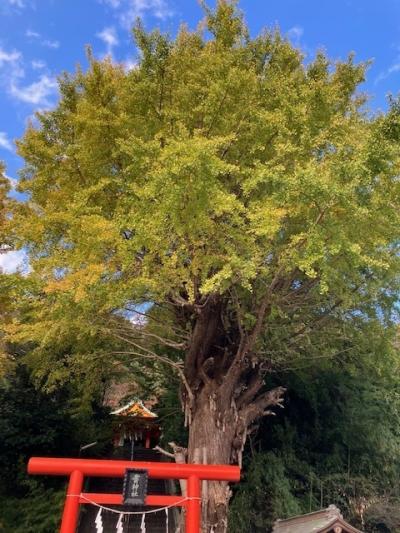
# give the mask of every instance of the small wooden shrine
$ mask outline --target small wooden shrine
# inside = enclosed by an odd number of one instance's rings
[[[362,533],[362,532],[349,524],[344,520],[342,515],[337,507],[331,504],[328,508],[315,512],[282,520],[277,520],[274,525],[273,533]]]
[[[115,447],[121,447],[131,443],[138,447],[143,447],[148,448],[153,447],[158,444],[160,433],[160,429],[157,415],[144,405],[142,401],[138,400],[133,400],[122,407],[111,412],[114,417],[113,431],[114,435],[113,440]]]

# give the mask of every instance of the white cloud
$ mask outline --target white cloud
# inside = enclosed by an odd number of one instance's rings
[[[41,36],[38,32],[31,30],[27,29],[29,30],[26,30],[25,35],[29,38],[40,38]]]
[[[172,16],[173,12],[165,0],[99,0],[103,3],[107,4],[116,11],[116,15],[122,27],[129,29],[131,28],[137,17],[143,17],[146,15],[150,15],[162,20]]]
[[[26,252],[22,250],[12,251],[0,253],[0,272],[8,274],[14,273],[18,271],[25,273],[28,273],[30,269],[28,264],[28,260]]]
[[[55,40],[48,40],[46,39],[41,42],[42,45],[49,48],[58,49],[60,45],[59,41]]]
[[[0,148],[2,148],[9,151],[13,151],[13,147],[12,143],[8,138],[6,133],[4,132],[0,132]]]
[[[59,41],[55,40],[46,39],[42,38],[41,34],[35,31],[28,29],[25,33],[25,34],[27,38],[40,40],[41,45],[46,47],[55,49],[59,48],[60,44]]]
[[[31,63],[31,65],[34,70],[38,70],[42,69],[46,67],[46,63],[44,61],[40,60],[32,60]]]
[[[115,9],[119,7],[121,3],[121,0],[103,0],[104,2],[105,3],[109,5],[113,8]]]
[[[298,26],[293,26],[295,27],[290,28],[287,33],[288,38],[296,42],[302,37],[304,33],[304,29],[302,27]]]
[[[122,65],[125,71],[127,72],[132,70],[138,67],[138,63],[133,60],[129,58],[126,59],[126,60],[122,62]]]
[[[120,21],[123,26],[130,29],[130,28],[135,21],[137,17],[143,17],[147,13],[152,15],[155,17],[163,20],[173,15],[172,12],[169,8],[165,0],[128,0],[126,8],[120,15]]]
[[[112,55],[112,51],[115,46],[118,46],[119,43],[117,33],[114,27],[109,27],[105,28],[100,32],[95,35],[100,39],[106,44],[107,52],[108,55]]]
[[[18,180],[7,175],[8,174],[3,174],[4,176],[9,182],[12,189],[15,190],[15,189],[18,184]]]
[[[128,316],[128,320],[135,326],[142,326],[146,325],[148,321],[147,317],[142,316],[137,313],[133,312],[132,315]]]
[[[18,61],[21,57],[21,53],[15,50],[11,52],[7,52],[3,49],[0,46],[0,67],[1,67],[6,64],[12,64]]]
[[[58,85],[55,79],[46,74],[41,74],[38,80],[26,85],[22,85],[22,79],[25,77],[22,54],[15,50],[8,52],[0,47],[0,83],[11,97],[17,101],[23,102],[37,106],[46,107],[52,104],[50,98],[56,95]],[[45,63],[37,60],[31,62],[32,68],[37,69],[46,67]],[[6,147],[5,141],[3,137],[1,146]]]
[[[14,6],[22,9],[23,8],[25,7],[25,3],[24,0],[5,0],[12,6]]]
[[[22,54],[15,49],[9,52],[0,47],[0,83],[7,86],[11,81],[24,76],[24,72],[22,66]]]
[[[400,62],[394,64],[388,69],[388,73],[389,75],[391,74],[399,71],[400,69]]]
[[[398,58],[395,63],[394,63],[386,70],[382,72],[378,75],[374,81],[375,85],[387,78],[391,76],[393,74],[400,71],[400,58]]]
[[[58,85],[55,79],[43,74],[36,83],[34,82],[27,86],[23,87],[14,82],[11,83],[9,91],[12,97],[23,102],[35,105],[46,106],[50,105],[50,101],[49,98],[55,95]]]

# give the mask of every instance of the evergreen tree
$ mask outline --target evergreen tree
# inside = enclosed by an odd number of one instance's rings
[[[246,473],[244,481],[236,491],[232,508],[232,531],[267,531],[276,519],[309,512],[334,504],[339,507],[348,521],[363,531],[370,533],[377,531],[397,531],[400,527],[397,510],[400,493],[398,481],[400,465],[399,432],[400,401],[398,378],[399,368],[398,351],[387,338],[377,338],[365,331],[368,342],[356,342],[351,350],[342,351],[341,357],[320,359],[297,362],[296,367],[287,369],[279,379],[285,379],[288,389],[286,407],[269,425],[263,423],[246,450]]]

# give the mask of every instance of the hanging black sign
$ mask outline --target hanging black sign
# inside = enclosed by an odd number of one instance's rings
[[[148,471],[143,469],[127,469],[125,473],[124,479],[123,492],[123,503],[129,505],[144,505],[147,494],[148,475]]]

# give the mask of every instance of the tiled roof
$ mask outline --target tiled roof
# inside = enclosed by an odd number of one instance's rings
[[[157,418],[157,415],[151,411],[143,405],[142,401],[138,400],[135,400],[130,402],[124,406],[111,412],[111,414],[115,415],[124,416],[135,416],[143,418]]]
[[[298,516],[283,520],[277,520],[274,525],[273,533],[327,533],[333,531],[336,533],[363,533],[346,522],[345,522],[338,508],[331,504],[327,509],[322,510],[304,515]]]

